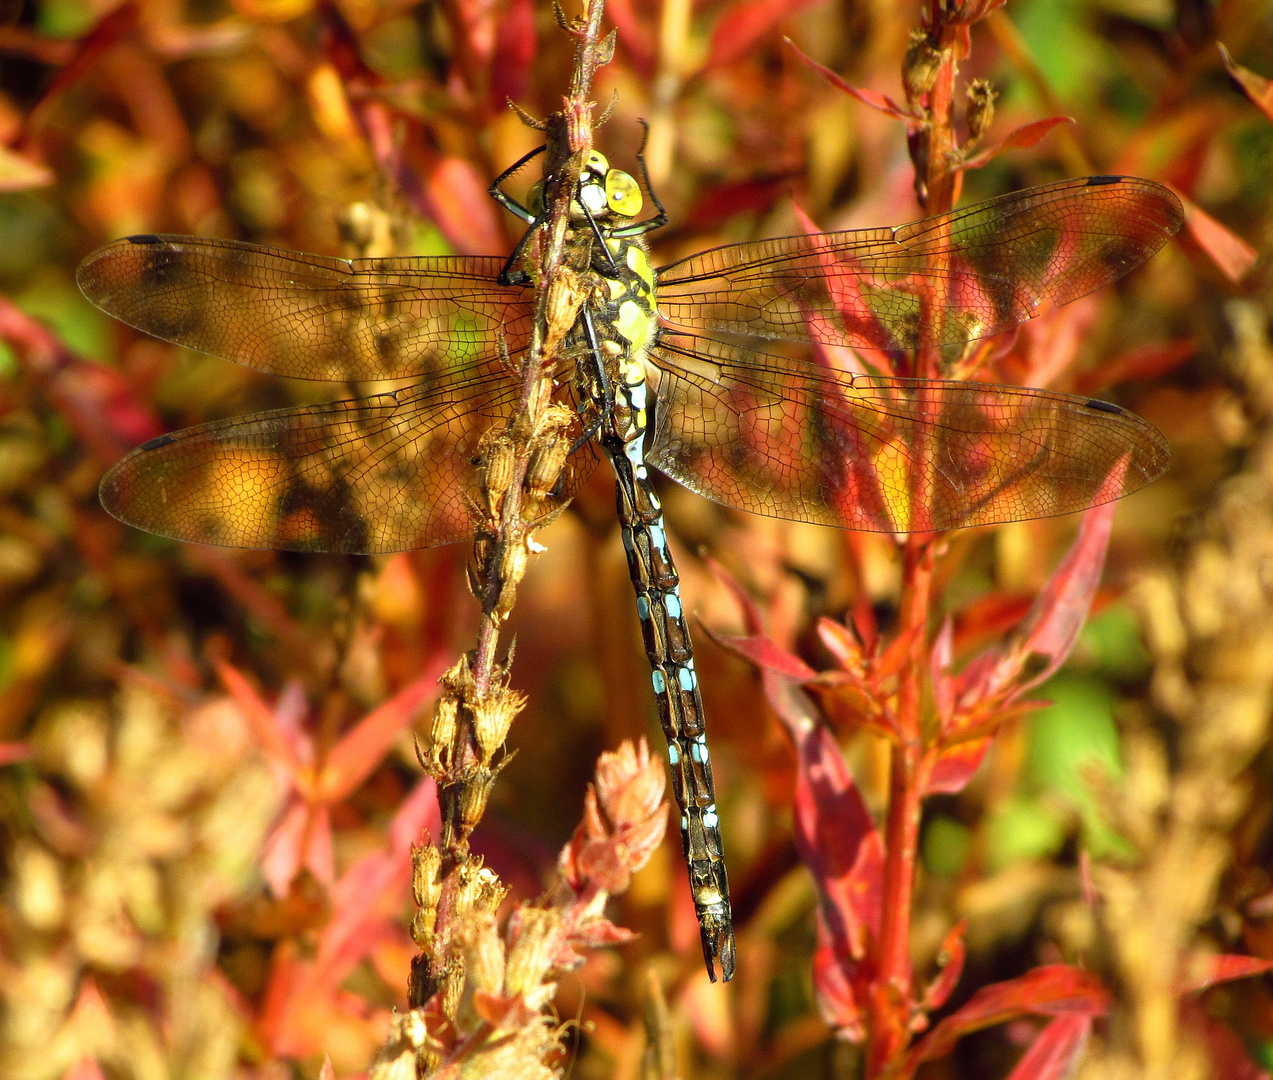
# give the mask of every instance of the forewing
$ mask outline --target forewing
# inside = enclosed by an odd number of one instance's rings
[[[277,410],[192,428],[148,442],[119,461],[103,478],[100,498],[110,514],[137,528],[180,540],[233,547],[356,553],[388,552],[441,545],[471,537],[474,527],[470,511],[481,497],[477,464],[483,432],[506,423],[518,397],[512,381],[475,380],[440,394],[418,386],[350,401]],[[595,466],[596,456],[587,444],[569,459],[559,491],[541,507],[544,518],[566,503]]]
[[[870,349],[907,349],[952,344],[999,333],[1038,314],[1045,302],[1064,304],[1118,279],[1154,255],[1183,224],[1181,202],[1166,187],[1135,177],[1091,177],[1028,189],[902,227],[795,236],[711,249],[659,270],[659,307],[665,318],[678,326]]]
[[[1113,405],[1041,390],[965,382],[892,379],[849,374],[712,340],[665,333],[651,356],[658,369],[653,443],[647,460],[670,476],[709,499],[753,513],[852,529],[893,532],[934,531],[1067,514],[1127,494],[1160,476],[1170,459],[1166,441],[1151,424]]]
[[[297,378],[340,381],[412,378],[445,385],[479,365],[525,347],[531,321],[530,292],[524,288],[500,286],[495,280],[503,261],[495,257],[413,258],[342,260],[225,240],[150,235],[124,238],[98,249],[81,263],[76,277],[86,297],[109,314],[153,336],[264,371]]]

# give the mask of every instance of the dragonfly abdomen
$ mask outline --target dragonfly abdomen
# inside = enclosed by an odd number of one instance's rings
[[[681,811],[680,830],[707,967],[714,980],[718,965],[724,979],[731,979],[735,964],[735,942],[704,715],[689,631],[679,590],[679,578],[668,547],[662,507],[644,459],[644,441],[648,423],[649,393],[644,360],[656,333],[653,276],[644,249],[632,241],[607,236],[614,274],[599,272],[598,302],[587,313],[595,328],[598,365],[606,365],[612,400],[593,403],[609,413],[600,438],[616,472],[618,514],[660,721],[667,740],[674,794]]]

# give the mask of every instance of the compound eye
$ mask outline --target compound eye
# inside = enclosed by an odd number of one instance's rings
[[[612,169],[606,175],[606,189],[607,205],[611,211],[621,216],[633,218],[640,213],[643,203],[643,197],[639,186],[631,174]]]
[[[544,184],[541,180],[534,183],[527,194],[526,209],[536,218],[542,214],[544,209]]]
[[[594,150],[589,153],[584,165],[584,172],[590,172],[598,178],[605,176],[609,170],[608,160],[601,154]]]

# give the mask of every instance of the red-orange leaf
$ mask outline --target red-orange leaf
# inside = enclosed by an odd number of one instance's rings
[[[1006,1080],[1067,1080],[1071,1077],[1086,1048],[1092,1026],[1092,1017],[1084,1015],[1062,1015],[1051,1021],[1039,1034]]]

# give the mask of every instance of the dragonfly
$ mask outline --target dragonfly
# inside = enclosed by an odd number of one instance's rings
[[[645,236],[668,220],[637,154],[655,213],[643,219],[643,185],[593,151],[583,164],[571,203],[565,257],[582,277],[585,299],[555,362],[553,392],[578,418],[571,454],[543,513],[559,512],[605,456],[615,472],[618,515],[680,816],[681,837],[709,976],[733,977],[736,946],[711,761],[688,624],[652,469],[729,508],[802,522],[887,533],[928,532],[1068,514],[1128,493],[1161,475],[1170,457],[1165,440],[1151,424],[1111,403],[1033,388],[867,374],[839,363],[837,348],[800,354],[780,341],[891,353],[964,347],[1113,282],[1152,257],[1182,225],[1182,205],[1166,187],[1135,177],[1092,176],[1030,188],[904,226],[783,237],[713,248],[655,269]],[[282,377],[391,385],[363,396],[207,423],[148,441],[117,462],[101,481],[100,498],[110,514],[139,529],[190,542],[247,548],[356,553],[391,552],[459,542],[474,534],[483,434],[510,421],[519,400],[519,366],[531,342],[535,298],[523,257],[526,237],[513,255],[340,259],[191,236],[143,235],[115,240],[85,258],[76,275],[84,294],[103,311],[152,336]],[[501,187],[518,162],[490,190],[533,234],[546,220],[534,197],[520,204]]]

